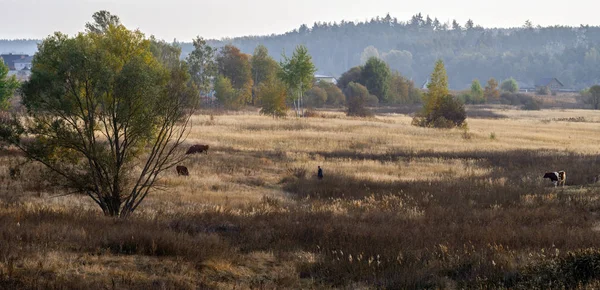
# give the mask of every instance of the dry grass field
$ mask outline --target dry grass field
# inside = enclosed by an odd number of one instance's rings
[[[409,116],[388,114],[369,119],[349,118],[338,112],[321,112],[319,117],[303,119],[274,119],[251,112],[195,116],[188,143],[210,144],[209,155],[197,154],[182,163],[189,168],[190,177],[178,177],[174,169],[160,180],[165,189],[154,193],[128,221],[104,217],[96,206],[84,196],[61,196],[61,191],[48,186],[43,170],[36,164],[23,165],[20,178],[9,178],[9,168],[24,160],[14,151],[6,150],[0,153],[0,289],[248,289],[347,288],[351,289],[478,288],[595,288],[600,284],[600,188],[593,183],[600,172],[600,112],[585,110],[562,110],[522,111],[504,107],[470,107],[469,130],[442,130],[413,127]],[[567,171],[567,186],[555,189],[549,181],[541,179],[545,171]],[[324,180],[316,179],[317,166],[324,168]]]

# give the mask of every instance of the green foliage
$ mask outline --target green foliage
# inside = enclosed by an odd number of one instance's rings
[[[476,103],[484,103],[485,101],[483,88],[482,88],[480,83],[479,80],[475,79],[476,80],[473,80],[471,87],[471,92],[470,90],[471,96]]]
[[[367,87],[370,93],[378,97],[380,103],[390,103],[389,88],[389,84],[391,76],[391,72],[388,65],[380,59],[375,57],[370,57],[362,69],[361,78],[361,84]]]
[[[482,98],[474,98],[472,92],[468,91],[470,92],[464,92],[460,94],[457,98],[464,104],[481,104],[485,103],[485,100]]]
[[[517,82],[514,78],[509,78],[502,82],[501,87],[500,85],[501,90],[505,92],[516,93],[520,90],[519,89]]]
[[[600,85],[595,85],[591,87],[584,94],[586,103],[591,105],[594,110],[596,110],[600,109]]]
[[[279,73],[279,77],[292,93],[291,98],[294,104],[297,115],[301,115],[302,105],[303,100],[302,99],[303,93],[312,87],[314,75],[316,69],[312,61],[312,58],[308,52],[308,49],[304,46],[298,45],[291,58],[288,58],[285,54],[281,56],[283,59],[280,64],[281,68]]]
[[[348,109],[347,114],[349,116],[366,117],[374,115],[366,106],[372,106],[378,104],[378,98],[370,94],[366,87],[358,83],[350,82],[344,91],[346,97]]]
[[[93,33],[103,33],[108,30],[110,26],[118,26],[121,24],[118,16],[114,15],[104,9],[93,14],[92,18],[93,18],[94,22],[88,22],[85,26],[87,31]]]
[[[214,87],[215,91],[215,97],[225,108],[235,110],[240,109],[244,104],[244,100],[237,90],[233,88],[232,84],[230,79],[222,75],[218,75],[215,81]]]
[[[260,92],[259,96],[262,101],[261,106],[260,114],[273,116],[274,117],[286,117],[288,108],[286,104],[287,90],[286,86],[280,81],[275,80],[271,82],[265,82],[261,83],[261,87],[259,91]]]
[[[218,73],[230,80],[232,86],[236,91],[236,102],[242,103],[247,103],[251,102],[253,81],[249,55],[241,53],[241,52],[237,47],[230,45],[226,45],[220,49],[219,53],[216,58]]]
[[[363,67],[361,66],[356,66],[345,72],[341,75],[337,82],[337,86],[342,90],[343,90],[347,87],[349,83],[353,82],[357,83],[361,83],[361,79]]]
[[[9,70],[8,67],[4,65],[4,63],[0,61],[0,109],[7,109],[9,106],[9,100],[13,95],[15,91],[19,86],[19,83],[14,76],[8,78],[8,74]]]
[[[217,74],[217,67],[214,56],[216,50],[207,44],[207,43],[202,37],[197,37],[193,42],[194,49],[186,58],[189,68],[189,72],[195,85],[197,86],[201,94],[205,95],[211,90],[212,80]]]
[[[50,181],[67,188],[71,191],[86,194],[97,203],[106,215],[127,217],[136,209],[155,186],[155,182],[161,173],[177,164],[182,158],[174,153],[184,140],[193,106],[197,101],[197,93],[190,84],[190,78],[186,64],[177,60],[180,52],[177,48],[168,49],[145,38],[141,32],[127,30],[123,25],[105,24],[99,22],[93,26],[102,28],[101,33],[95,32],[81,33],[72,38],[59,32],[42,41],[34,58],[31,79],[23,85],[23,103],[28,110],[26,118],[14,117],[12,122],[0,124],[0,138],[22,150],[28,158],[41,163],[55,175]]]

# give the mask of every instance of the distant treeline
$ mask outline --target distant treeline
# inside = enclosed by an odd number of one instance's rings
[[[37,50],[37,44],[42,40],[28,39],[16,39],[14,40],[0,39],[0,54],[7,54],[11,53],[16,54],[24,54],[33,55]]]
[[[527,21],[521,28],[483,28],[470,21],[462,25],[456,22],[444,23],[418,13],[407,21],[401,21],[390,16],[374,18],[366,22],[313,23],[312,27],[304,25],[285,34],[265,36],[252,36],[208,41],[210,45],[218,48],[230,43],[250,55],[259,44],[266,46],[273,57],[278,61],[283,51],[290,53],[299,44],[306,45],[319,73],[339,76],[352,67],[363,64],[370,56],[376,56],[386,61],[392,69],[396,70],[419,85],[426,81],[437,59],[443,59],[446,64],[450,87],[454,89],[464,89],[469,87],[473,79],[484,81],[492,77],[501,80],[513,77],[523,85],[532,86],[538,78],[556,77],[568,88],[581,89],[600,82],[600,27],[583,26],[577,27],[556,26],[550,27],[536,26]],[[0,42],[0,51],[30,52],[35,46],[35,40]],[[193,49],[192,43],[182,42],[181,46],[185,56]]]
[[[600,27],[583,26],[579,27],[556,26],[552,27],[539,27],[527,22],[522,27],[509,29],[483,28],[470,21],[463,25],[456,23],[443,23],[419,14],[404,22],[389,16],[375,18],[367,22],[314,23],[312,27],[304,25],[297,29],[281,35],[243,37],[209,42],[213,46],[219,47],[231,43],[246,53],[251,53],[257,45],[264,44],[277,60],[282,51],[291,52],[298,43],[307,47],[319,72],[339,76],[350,68],[363,63],[370,56],[378,56],[388,62],[391,68],[420,84],[426,81],[437,59],[443,59],[446,64],[451,89],[464,89],[469,87],[473,79],[484,81],[492,77],[501,80],[513,77],[521,83],[533,86],[538,78],[556,77],[568,88],[584,88],[600,82]],[[181,43],[184,53],[191,51],[191,44]]]

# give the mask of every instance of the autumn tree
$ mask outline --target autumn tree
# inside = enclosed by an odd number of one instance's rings
[[[19,86],[19,83],[14,76],[8,77],[9,68],[2,62],[0,62],[0,109],[7,109],[9,105],[9,100],[13,95],[15,91]]]
[[[378,97],[379,101],[382,103],[390,103],[389,94],[389,83],[391,75],[391,72],[388,65],[383,61],[379,58],[371,57],[366,63],[362,69],[361,78],[362,84],[368,89],[370,93]]]
[[[466,112],[463,104],[454,97],[449,94],[447,74],[442,60],[437,60],[434,70],[430,77],[430,81],[428,85],[428,91],[424,98],[424,108],[413,119],[412,124],[417,126],[441,128],[451,128],[457,126],[461,126],[465,124],[466,116]]]
[[[171,56],[157,56],[152,53],[152,43],[140,31],[131,31],[113,21],[106,25],[101,17],[88,30],[73,37],[58,33],[43,40],[34,58],[31,79],[22,87],[23,103],[27,110],[27,116],[15,117],[12,122],[0,124],[0,138],[22,150],[27,157],[42,164],[56,176],[48,179],[66,188],[70,192],[87,194],[107,216],[129,217],[148,195],[156,189],[156,182],[164,171],[170,169],[183,159],[183,153],[178,149],[183,142],[189,127],[189,119],[193,111],[189,109],[196,102],[197,93],[191,85],[187,67],[184,62],[178,61],[181,51],[177,49]]]
[[[285,83],[291,93],[291,97],[297,116],[304,116],[303,107],[303,94],[312,87],[314,75],[316,69],[312,61],[312,58],[308,52],[308,49],[304,46],[298,45],[291,58],[288,58],[285,54],[281,55],[283,59],[280,64],[281,68],[279,75],[280,79]]]
[[[208,94],[211,90],[212,86],[212,82],[216,76],[217,72],[217,67],[215,59],[215,49],[210,46],[203,38],[199,37],[193,40],[193,44],[194,50],[187,56],[186,60],[188,64],[189,70],[192,80],[199,90],[202,95]]]
[[[252,104],[254,105],[256,102],[256,98],[258,94],[258,91],[262,84],[269,82],[275,81],[279,68],[279,64],[271,57],[270,57],[267,49],[264,45],[259,45],[254,51],[251,60],[251,68],[253,81]]]
[[[487,83],[484,90],[484,97],[487,101],[499,99],[500,93],[498,89],[498,83],[494,78],[490,78]]]
[[[397,72],[393,72],[390,78],[389,85],[389,103],[413,104],[421,102],[421,96],[418,90],[414,87],[414,83],[401,75]]]
[[[279,80],[275,79],[276,80],[260,83],[259,96],[261,100],[261,107],[260,114],[265,115],[271,116],[275,118],[280,117],[286,117],[288,108],[286,103],[287,93],[287,89],[285,84]]]
[[[449,95],[448,79],[444,64],[442,60],[438,60],[435,65],[433,73],[431,74],[429,83],[427,85],[428,92],[425,95],[425,107],[432,110],[436,109],[441,98],[441,97]]]
[[[226,45],[220,49],[219,53],[216,58],[218,70],[218,73],[230,80],[232,86],[236,91],[236,98],[239,98],[238,103],[248,103],[251,99],[251,92],[253,84],[251,67],[249,55],[242,53],[237,47],[230,45]]]

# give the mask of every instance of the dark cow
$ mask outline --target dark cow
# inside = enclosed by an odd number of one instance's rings
[[[547,178],[551,180],[555,186],[555,187],[559,185],[564,186],[565,186],[566,180],[566,172],[564,171],[560,171],[556,172],[546,172],[543,178]]]
[[[189,176],[189,172],[187,168],[188,167],[182,166],[176,166],[176,170],[179,177],[181,175],[185,176]]]
[[[16,167],[10,167],[9,170],[9,175],[12,179],[16,179],[16,178],[20,177],[21,173],[20,168]]]
[[[209,145],[206,145],[198,144],[192,146],[187,150],[186,154],[193,154],[205,152],[205,154],[208,154]]]
[[[318,179],[321,179],[319,180],[323,179],[324,175],[323,177],[323,171],[321,167],[319,165],[318,167],[318,171],[317,173]]]

